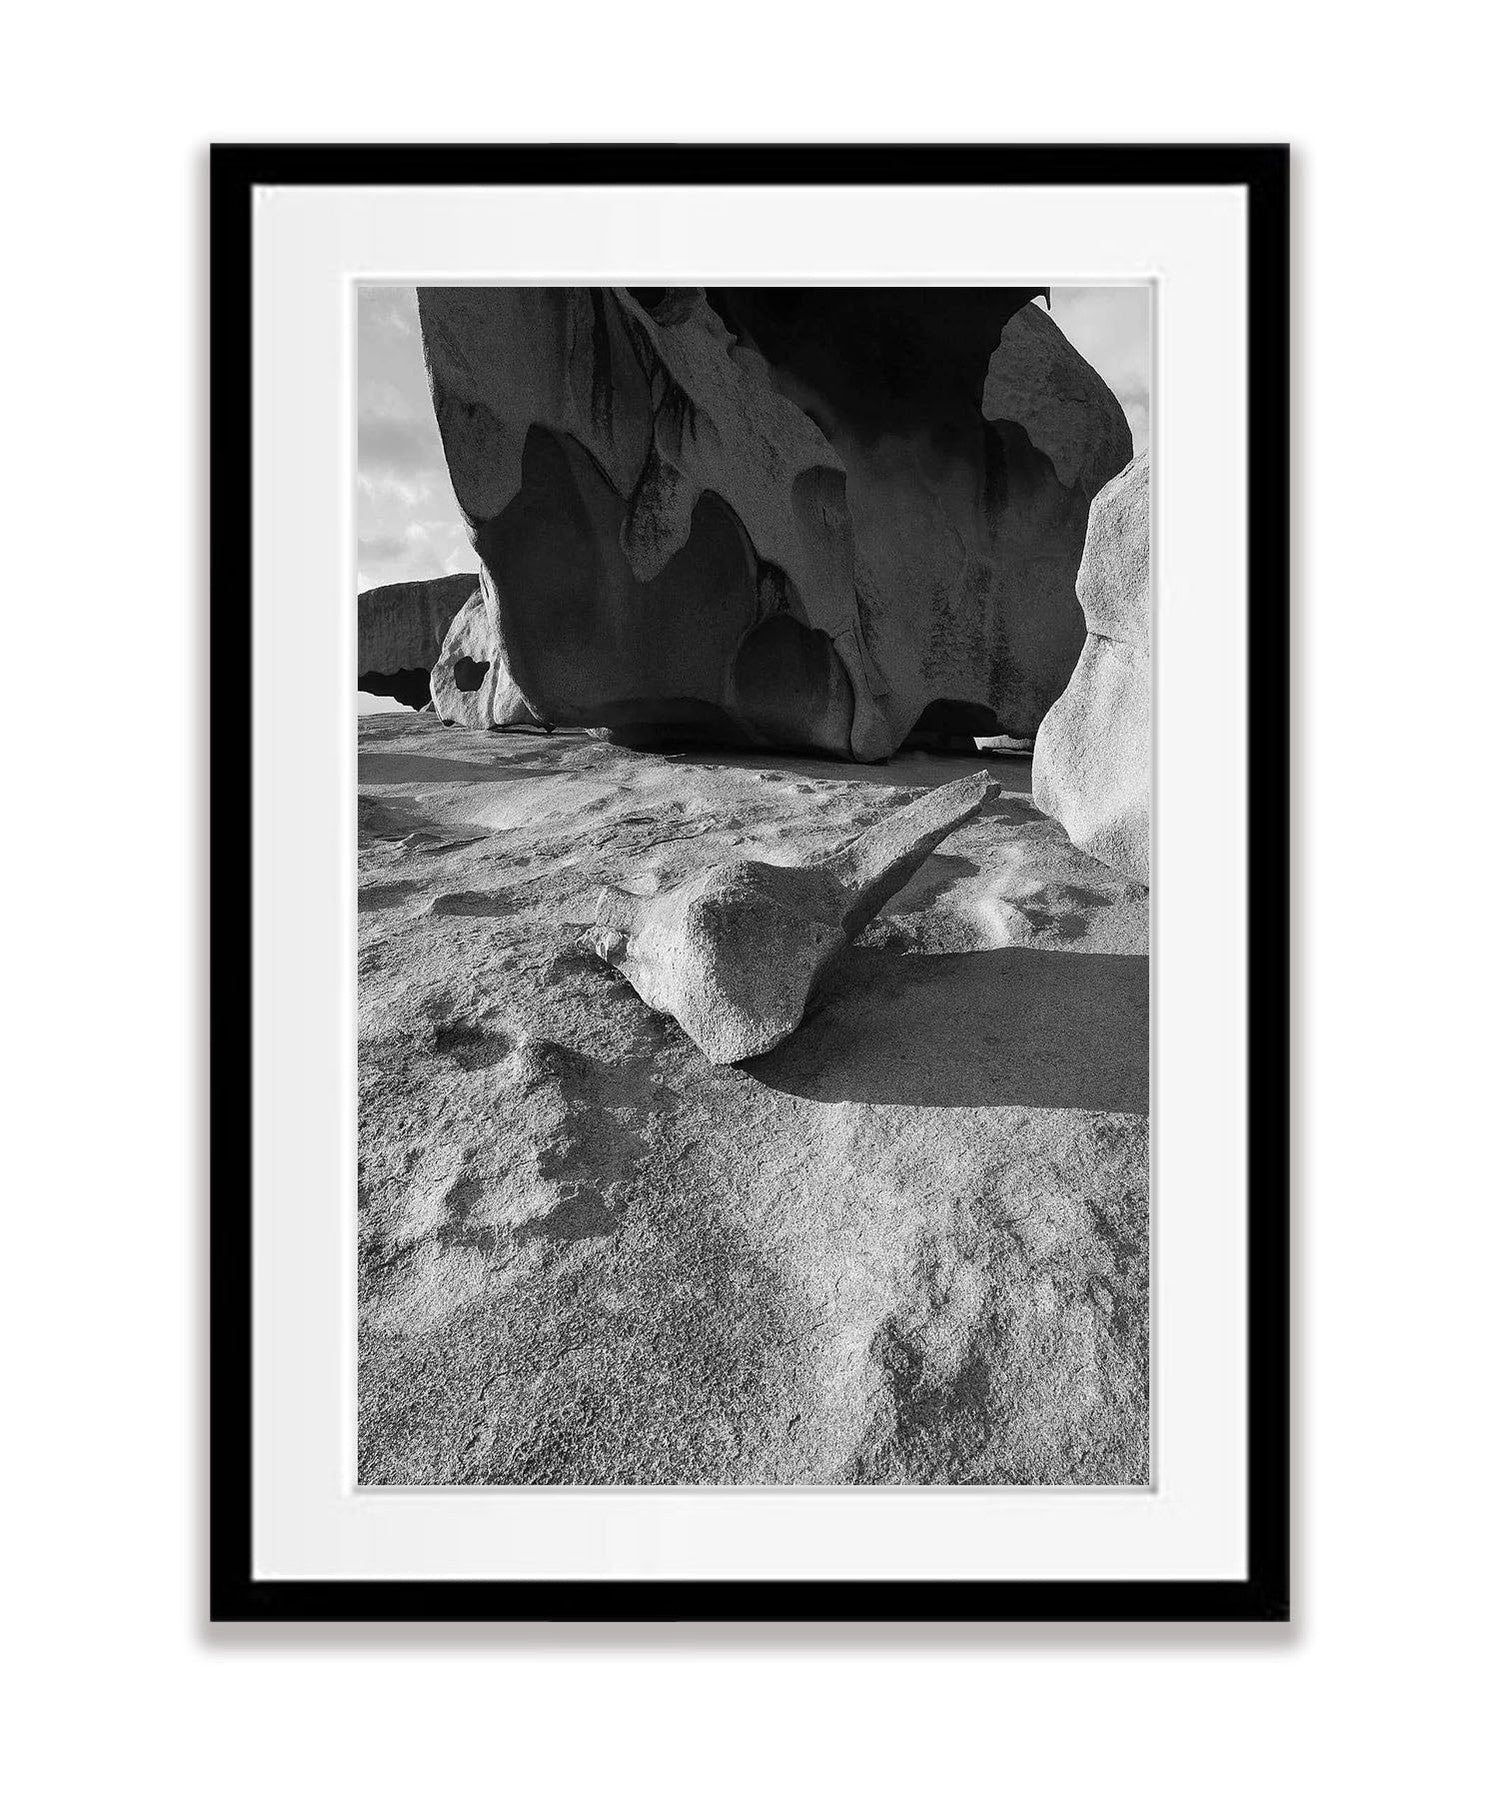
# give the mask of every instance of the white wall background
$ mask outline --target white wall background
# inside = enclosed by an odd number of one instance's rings
[[[496,7],[264,4],[239,14],[148,2],[135,8],[30,9],[9,31],[5,316],[9,636],[5,1237],[7,1762],[21,1793],[1029,1792],[1182,1795],[1476,1792],[1493,1771],[1495,1261],[1495,598],[1488,518],[1496,488],[1490,60],[1475,43],[1477,13],[1443,0],[1398,21],[1300,0],[1230,14],[1189,4],[922,9],[865,17],[768,0],[750,9],[575,4],[558,21]],[[1297,1615],[1290,1631],[651,1632],[208,1632],[202,1623],[203,901],[205,672],[204,157],[209,138],[889,138],[1289,138],[1296,144],[1298,972]],[[214,655],[236,654],[236,620],[217,618]]]

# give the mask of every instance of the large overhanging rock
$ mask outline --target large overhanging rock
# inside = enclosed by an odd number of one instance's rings
[[[1151,760],[1150,501],[1149,453],[1134,459],[1094,500],[1077,588],[1088,633],[1084,650],[1065,692],[1042,722],[1034,751],[1033,790],[1037,804],[1061,823],[1077,847],[1142,883],[1150,879]]]
[[[1065,684],[1084,641],[1073,590],[1093,491],[1128,459],[1129,427],[1107,388],[1023,289],[421,289],[419,304],[432,396],[453,486],[481,560],[480,600],[456,621],[441,663],[486,671],[472,689],[433,676],[438,711],[464,723],[606,726],[622,734],[702,736],[743,745],[805,747],[866,761],[887,757],[916,729],[1030,736]]]
[[[420,581],[388,584],[363,591],[358,598],[358,687],[365,692],[394,698],[419,709],[431,699],[429,679],[455,618],[478,589],[478,577],[470,573]]]

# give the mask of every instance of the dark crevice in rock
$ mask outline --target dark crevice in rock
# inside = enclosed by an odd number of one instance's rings
[[[359,690],[377,697],[390,697],[415,710],[424,709],[431,702],[430,670],[423,668],[397,670],[393,673],[366,671],[359,674],[357,683]]]
[[[941,737],[962,737],[991,736],[999,734],[1000,726],[992,708],[975,702],[945,698],[935,700],[928,704],[916,721],[906,741],[908,745],[926,735]]]
[[[709,303],[737,336],[752,343],[770,362],[820,394],[844,426],[871,440],[896,432],[967,436],[978,418],[989,363],[1007,321],[1043,288],[787,288],[718,288],[706,290]]]

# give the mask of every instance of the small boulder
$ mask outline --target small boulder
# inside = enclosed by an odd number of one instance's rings
[[[991,788],[985,772],[942,785],[859,835],[832,856],[809,864],[789,866],[742,859],[709,868],[648,898],[607,887],[600,891],[590,944],[596,955],[622,973],[648,1006],[671,1015],[715,1066],[764,1055],[798,1027],[813,989],[838,951],[858,936],[943,839],[978,813]]]

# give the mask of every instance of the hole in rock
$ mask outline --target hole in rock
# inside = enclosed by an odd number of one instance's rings
[[[467,693],[476,692],[482,687],[483,682],[489,671],[490,665],[487,661],[478,661],[466,656],[457,660],[453,666],[453,675],[455,687],[461,692]]]

